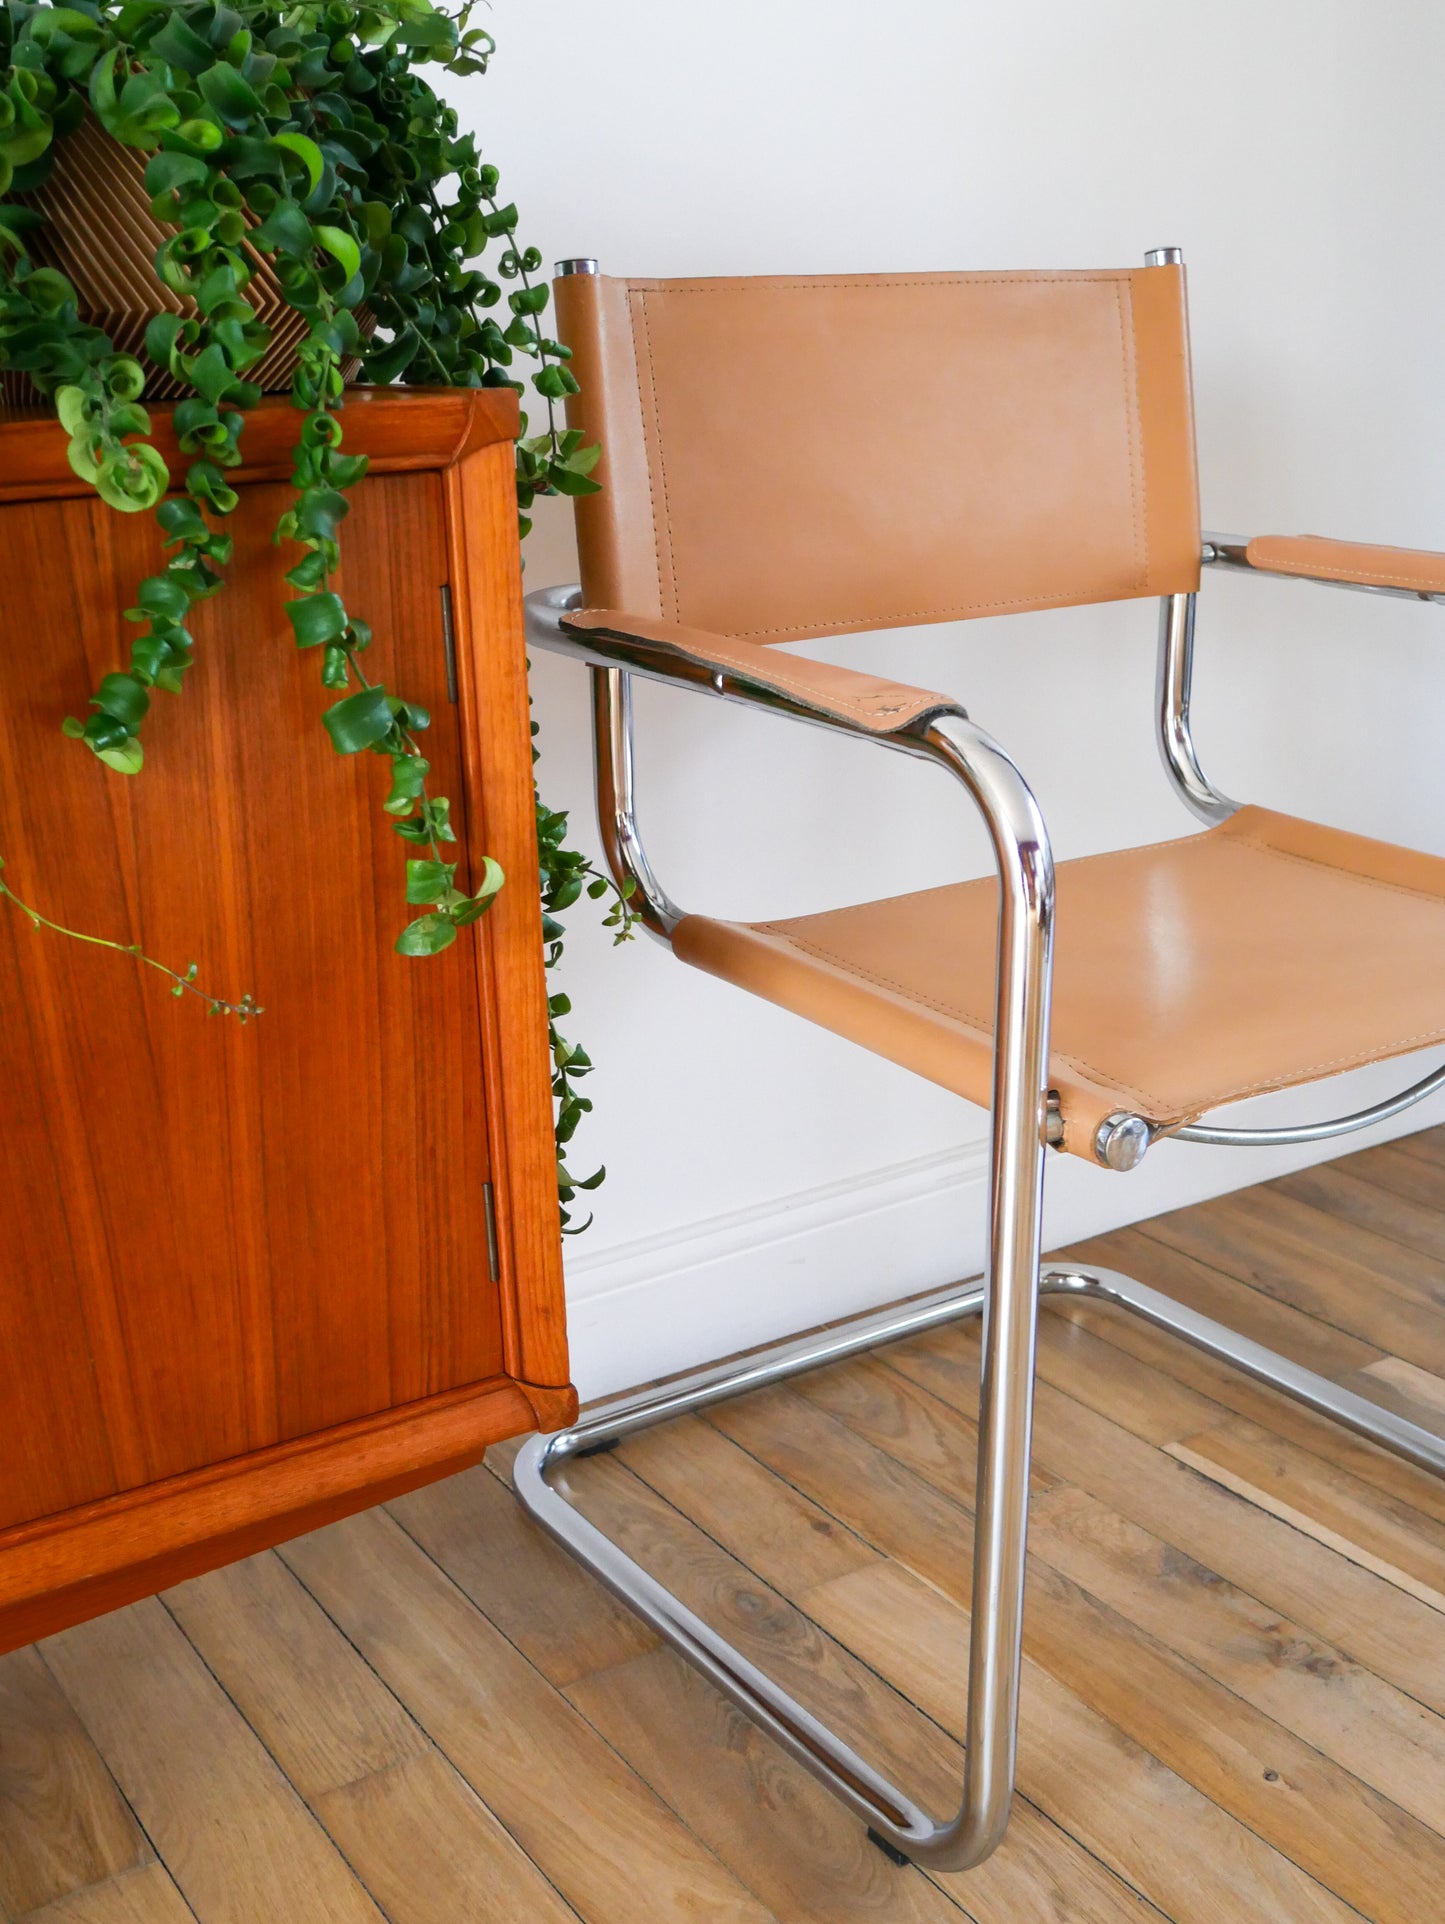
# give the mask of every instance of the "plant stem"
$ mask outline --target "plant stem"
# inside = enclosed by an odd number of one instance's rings
[[[205,1002],[211,1012],[236,1015],[242,1023],[264,1012],[248,993],[235,1003],[210,995],[188,976],[177,972],[145,953],[138,944],[127,944],[74,929],[52,920],[23,900],[0,876],[0,897],[12,903],[26,916],[37,931],[43,927],[66,938],[129,956],[164,975],[174,985],[173,993],[188,993]]]

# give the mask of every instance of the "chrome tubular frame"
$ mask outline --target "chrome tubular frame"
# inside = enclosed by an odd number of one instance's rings
[[[1019,1345],[1006,1355],[1006,1395],[1000,1395],[998,1309],[989,1283],[952,1286],[595,1406],[568,1432],[529,1439],[516,1458],[512,1476],[519,1499],[543,1528],[864,1821],[876,1842],[931,1869],[962,1871],[982,1861],[1004,1835],[1014,1771],[1034,1308],[1015,1301]],[[886,1344],[977,1315],[984,1316],[985,1374],[980,1426],[979,1477],[963,1804],[954,1820],[939,1824],[585,1518],[554,1482],[572,1457],[604,1449],[647,1427]],[[1039,1275],[1038,1292],[1102,1301],[1127,1310],[1429,1471],[1445,1475],[1445,1440],[1115,1270],[1071,1266]]]
[[[1240,807],[1211,784],[1200,766],[1190,721],[1196,609],[1195,594],[1178,594],[1161,598],[1156,693],[1157,745],[1172,788],[1197,817],[1212,827],[1228,819]],[[1216,1146],[1279,1147],[1331,1140],[1393,1118],[1445,1086],[1444,1065],[1393,1096],[1349,1114],[1312,1123],[1271,1127],[1243,1127],[1199,1122],[1164,1130],[1138,1115],[1121,1111],[1104,1119],[1093,1145],[1097,1162],[1122,1171],[1136,1167],[1154,1141],[1165,1138]],[[1265,575],[1246,558],[1247,541],[1238,537],[1210,534],[1204,537],[1203,563]],[[1445,599],[1409,590],[1369,588],[1369,592],[1427,601]],[[1356,586],[1322,581],[1329,586]]]
[[[953,1286],[595,1406],[569,1431],[528,1440],[512,1470],[517,1496],[541,1526],[863,1820],[884,1850],[935,1869],[957,1871],[979,1864],[1000,1842],[1007,1824],[1014,1781],[1038,1297],[1053,1292],[1125,1308],[1428,1470],[1445,1474],[1445,1441],[1117,1272],[1090,1268],[1040,1270],[1042,1175],[1046,1141],[1057,1138],[1060,1119],[1047,1087],[1054,874],[1047,833],[1032,794],[1010,758],[960,710],[871,741],[942,765],[968,790],[988,827],[1001,886],[990,1148],[988,1266],[982,1281]],[[950,1819],[932,1818],[583,1516],[559,1481],[568,1462],[664,1421],[889,1342],[977,1314],[983,1325],[964,1777],[960,1807]],[[569,634],[560,621],[580,591],[561,587],[527,596],[528,643],[582,660],[592,671],[598,812],[607,860],[647,930],[669,945],[682,913],[653,875],[637,826],[632,731],[632,675],[640,674],[857,736],[844,720],[729,671],[708,669],[637,637]],[[1211,826],[1226,820],[1238,806],[1210,784],[1200,765],[1189,726],[1196,596],[1182,593],[1162,601],[1156,712],[1159,748],[1170,782],[1192,812]],[[1196,1123],[1172,1132],[1184,1140],[1241,1145],[1320,1141],[1389,1117],[1445,1084],[1445,1066],[1393,1099],[1331,1122],[1281,1129],[1233,1129]],[[1159,1132],[1147,1119],[1120,1112],[1101,1125],[1095,1153],[1112,1168],[1133,1168]],[[1202,556],[1208,565],[1249,568],[1244,543],[1209,535]],[[1176,248],[1146,256],[1152,265],[1182,259]],[[576,260],[559,272],[596,272],[595,262]]]
[[[684,914],[655,878],[637,828],[633,742],[633,699],[631,674],[615,668],[594,667],[590,671],[593,703],[595,783],[601,840],[611,873],[626,893],[627,903],[648,932],[670,948],[672,932]]]
[[[1197,595],[1190,593],[1161,597],[1156,687],[1156,735],[1161,758],[1172,787],[1194,814],[1211,827],[1219,824],[1237,811],[1238,805],[1214,788],[1201,769],[1193,740],[1190,721],[1196,604]]]
[[[946,716],[922,728],[905,746],[949,770],[973,796],[989,830],[1001,886],[989,1191],[989,1268],[958,1314],[983,1314],[983,1339],[965,1774],[960,1809],[946,1821],[929,1817],[585,1520],[546,1479],[569,1458],[677,1413],[771,1381],[839,1353],[834,1337],[788,1345],[766,1365],[705,1372],[659,1394],[609,1404],[566,1433],[528,1442],[513,1468],[517,1493],[537,1520],[858,1814],[885,1846],[930,1866],[958,1870],[980,1863],[1000,1841],[1007,1824],[1014,1781],[1047,1099],[1047,1051],[1053,911],[1053,865],[1046,831],[1032,794],[1009,757],[966,717]],[[619,705],[611,694],[604,699],[607,750],[615,767]]]

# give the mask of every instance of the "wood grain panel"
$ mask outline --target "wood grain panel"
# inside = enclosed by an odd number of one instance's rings
[[[658,1639],[634,1614],[600,1586],[586,1581],[575,1562],[528,1518],[509,1488],[492,1469],[492,1451],[484,1467],[431,1485],[390,1505],[391,1515],[460,1588],[552,1683],[560,1687],[593,1670],[628,1660],[654,1647]],[[577,1582],[586,1583],[586,1607],[579,1607]]]
[[[1126,1522],[1081,1491],[1061,1488],[1034,1505],[1030,1540],[1043,1560],[1258,1708],[1310,1741],[1317,1749],[1444,1836],[1445,1832],[1445,1719],[1379,1679],[1340,1651],[1278,1615],[1166,1543]]]
[[[0,1916],[19,1918],[69,1894],[146,1862],[154,1855],[86,1733],[36,1651],[26,1649],[0,1659]]]
[[[1021,1703],[1020,1783],[1033,1801],[1064,1819],[1070,1832],[1177,1924],[1210,1924],[1267,1918],[1271,1924],[1355,1924],[1359,1914],[1172,1769],[1086,1704],[1040,1665],[1027,1661]],[[808,1613],[868,1662],[884,1670],[905,1694],[953,1731],[962,1728],[965,1674],[955,1655],[968,1642],[968,1611],[897,1564],[887,1563],[838,1579],[807,1596]]]
[[[144,774],[128,783],[56,733],[59,715],[82,709],[89,683],[117,656],[120,611],[152,557],[152,532],[95,502],[7,509],[7,540],[73,561],[25,611],[34,639],[7,662],[1,799],[15,887],[77,925],[139,937],[160,956],[201,959],[207,981],[255,990],[267,1012],[247,1030],[172,1001],[131,964],[69,943],[39,940],[14,913],[0,919],[0,996],[46,1033],[41,1050],[18,1030],[5,1056],[11,1118],[0,1253],[6,1274],[36,1274],[36,1243],[57,1253],[61,1303],[37,1328],[25,1295],[4,1294],[0,1398],[13,1410],[46,1403],[73,1355],[97,1357],[108,1452],[84,1423],[48,1461],[5,1466],[0,1522],[22,1521],[135,1482],[165,1477],[496,1373],[503,1366],[496,1296],[476,1255],[486,1247],[481,1188],[488,1171],[484,1113],[474,1094],[481,1055],[471,943],[423,965],[392,956],[389,941],[403,921],[404,848],[379,810],[384,772],[373,757],[337,758],[322,731],[315,659],[291,645],[269,532],[288,494],[266,485],[247,491],[237,517],[233,589],[197,612],[197,663],[182,699],[156,698]],[[447,699],[439,601],[446,562],[438,477],[379,477],[357,493],[341,588],[377,627],[371,666],[434,711],[428,746],[439,791],[459,794],[458,729]],[[99,815],[116,833],[75,836],[73,823]]]
[[[1432,1882],[1445,1878],[1445,1840],[1303,1744],[1293,1730],[1256,1711],[1156,1638],[1131,1629],[1113,1609],[1048,1564],[1047,1536],[1031,1565],[1024,1648],[1078,1696],[1348,1901],[1402,1924],[1415,1918]],[[926,1506],[875,1461],[874,1449],[834,1419],[805,1419],[791,1391],[775,1389],[713,1412],[788,1480],[887,1555],[960,1603],[967,1601],[972,1572],[957,1550],[972,1534],[962,1505],[918,1523]],[[1252,1795],[1250,1786],[1263,1781],[1274,1787],[1266,1796]]]
[[[1368,1365],[1384,1352],[1378,1345],[1338,1328],[1261,1288],[1251,1287],[1234,1274],[1181,1251],[1154,1234],[1155,1223],[1170,1220],[1161,1218],[1081,1243],[1068,1253],[1079,1261],[1118,1268],[1145,1281],[1173,1299],[1288,1356],[1318,1374],[1336,1378],[1350,1370]]]
[[[960,1924],[960,1911],[938,1886],[912,1867],[899,1873],[870,1845],[864,1832],[835,1799],[670,1651],[661,1651],[580,1681],[568,1693],[597,1728],[674,1805],[691,1828],[746,1879],[774,1917],[792,1924],[869,1924],[883,1916],[895,1924]]]
[[[768,1924],[769,1914],[471,1605],[389,1518],[375,1512],[286,1547],[284,1559],[557,1888],[593,1924]],[[574,1800],[572,1789],[583,1776],[589,1785],[586,1801]]]
[[[168,1590],[165,1606],[302,1797],[313,1806],[322,1794],[429,1752],[431,1746],[421,1730],[275,1554],[263,1554]]]
[[[513,1432],[540,1417],[556,1423],[566,1419],[570,1398],[562,1392],[538,1393],[536,1404],[506,1377],[241,1458],[0,1534],[0,1649],[40,1636],[311,1528],[476,1461],[494,1435]]]
[[[1347,1225],[1339,1225],[1339,1247],[1332,1247],[1325,1219],[1282,1196],[1269,1197],[1249,1193],[1218,1199],[1207,1216],[1194,1209],[1152,1219],[1141,1228],[1144,1235],[1232,1275],[1244,1277],[1253,1287],[1341,1331],[1410,1357],[1432,1370],[1445,1371],[1445,1321],[1438,1303],[1408,1274],[1414,1252],[1373,1239],[1365,1261],[1358,1244],[1362,1232],[1349,1236]],[[1439,1286],[1428,1266],[1421,1279]]]
[[[375,631],[369,673],[430,712],[431,792],[450,795],[463,885],[495,854],[510,879],[490,917],[440,958],[398,958],[408,848],[380,808],[388,773],[375,756],[337,757],[325,735],[317,656],[294,648],[272,530],[285,506],[294,409],[268,401],[248,424],[228,590],[193,611],[198,654],[183,697],[154,696],[140,778],[116,777],[58,731],[106,670],[124,663],[125,609],[160,555],[150,517],[116,517],[68,472],[61,431],[45,418],[0,420],[0,551],[7,569],[7,637],[0,708],[0,842],[10,882],[57,918],[199,969],[218,994],[256,993],[266,1012],[248,1028],[207,1016],[134,962],[36,932],[9,907],[0,912],[0,1063],[9,1115],[0,1203],[0,1397],[13,1429],[0,1469],[0,1638],[34,1635],[476,1460],[487,1442],[575,1409],[567,1369],[510,430],[517,420],[512,394],[360,391],[347,396],[346,445],[372,460],[347,522],[338,588]],[[456,609],[458,705],[444,636],[444,591]],[[416,1450],[411,1463],[360,1425],[395,1416],[389,1440]],[[477,1400],[470,1417],[445,1402],[462,1389]]]
[[[278,1919],[305,1919],[308,1924],[382,1924],[381,1914],[158,1601],[151,1600],[62,1634],[47,1645],[47,1661],[116,1777],[127,1785],[138,1816],[202,1924],[278,1924]]]
[[[568,1377],[549,1051],[535,1041],[546,1033],[546,989],[537,895],[530,885],[537,863],[530,706],[523,649],[521,583],[510,449],[487,446],[457,464],[444,475],[457,631],[457,667],[474,861],[489,852],[514,881],[494,902],[480,928],[478,948],[484,1044],[490,1068],[486,1088],[497,1193],[506,1368],[519,1379],[542,1385],[565,1385]]]
[[[927,1807],[942,1812],[956,1806],[964,1761],[960,1747],[890,1683],[896,1674],[886,1659],[863,1664],[810,1621],[805,1568],[779,1571],[780,1581],[797,1603],[770,1589],[738,1558],[625,1469],[614,1456],[573,1466],[584,1511],[692,1608]],[[703,1755],[682,1718],[654,1734],[651,1717],[638,1721],[632,1692],[650,1692],[652,1675],[634,1661],[582,1680],[567,1692],[671,1802],[681,1809],[697,1808],[699,1775],[711,1799],[747,1799],[748,1824],[726,1810],[695,1819],[723,1856],[747,1874],[759,1854],[770,1860],[765,1894],[781,1916],[798,1915],[787,1904],[802,1904],[795,1875],[779,1861],[804,1832],[803,1860],[814,1874],[814,1903],[845,1905],[878,1891],[874,1873],[840,1887],[857,1862],[855,1848],[831,1820],[816,1817],[810,1780],[780,1757],[764,1764],[750,1741],[726,1722],[713,1728],[755,1760],[745,1766]],[[1125,1918],[1141,1924],[1152,1914],[1129,1889],[1021,1793],[1003,1847],[983,1865],[964,1875],[930,1874],[980,1924],[1014,1924],[1020,1918],[1060,1916],[1078,1924]],[[574,1568],[566,1606],[581,1619],[598,1587]],[[756,1834],[768,1822],[785,1834],[774,1844]],[[887,1886],[877,1905],[887,1915]],[[832,1854],[820,1865],[818,1843]],[[950,1661],[962,1662],[962,1642]]]
[[[1288,1617],[1347,1651],[1401,1689],[1445,1713],[1445,1652],[1437,1612],[1378,1576],[1334,1554],[1275,1517],[1243,1501],[1045,1384],[1040,1386],[1035,1400],[1035,1460]],[[892,1346],[889,1361],[949,1401],[967,1398],[956,1353],[930,1335]]]
[[[501,1924],[518,1917],[553,1924],[572,1915],[501,1826],[279,1558],[270,1554],[208,1575],[168,1593],[166,1604],[234,1702],[395,1924]]]
[[[1441,1611],[1445,1611],[1445,1524],[1279,1437],[1237,1419],[1167,1448],[1177,1459],[1286,1520]]]
[[[531,1924],[575,1924],[578,1913],[562,1898],[453,1767],[434,1750],[326,1792],[318,1799],[318,1815],[381,1905],[390,1924]]]
[[[29,1915],[22,1924],[195,1924],[195,1914],[185,1902],[165,1868],[155,1859],[147,1864],[60,1899]]]

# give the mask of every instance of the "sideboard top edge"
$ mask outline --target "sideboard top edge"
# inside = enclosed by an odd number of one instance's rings
[[[520,403],[512,389],[393,387],[349,388],[341,412],[346,451],[368,455],[371,473],[442,471],[481,448],[516,438]],[[93,494],[93,489],[73,473],[68,463],[66,436],[48,409],[0,410],[0,505]],[[241,443],[244,460],[227,478],[238,485],[290,477],[299,412],[285,395],[266,397],[248,413]],[[171,429],[172,405],[151,406],[152,438],[178,482],[187,459],[180,451]]]

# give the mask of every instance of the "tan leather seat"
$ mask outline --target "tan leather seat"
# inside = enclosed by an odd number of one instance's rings
[[[1088,1157],[1099,1121],[1126,1109],[1168,1129],[1243,1096],[1302,1083],[1445,1040],[1445,860],[1247,806],[1217,829],[1169,842],[1059,864],[1051,1080],[1061,1099],[1065,1148]],[[674,933],[677,955],[861,1044],[978,1103],[988,1104],[992,1070],[992,1002],[997,934],[996,883],[990,878],[779,922],[745,925],[688,915]]]
[[[582,272],[556,282],[557,312],[582,391],[568,403],[569,423],[603,446],[600,492],[577,502],[584,606],[564,622],[569,633],[646,641],[651,655],[775,706],[789,701],[882,737],[956,710],[946,696],[788,655],[770,658],[775,642],[1145,594],[1178,600],[1198,589],[1201,550],[1183,266],[1163,253],[1135,270],[620,280]],[[1204,835],[1059,865],[1050,1082],[1060,1095],[1066,1149],[1091,1157],[1098,1122],[1122,1109],[1168,1130],[1235,1100],[1445,1041],[1445,861],[1248,807]],[[747,926],[685,915],[671,936],[676,953],[984,1105],[990,1100],[997,886],[992,879],[780,922]],[[1261,536],[1241,545],[1240,564],[1327,580],[1445,596],[1445,556],[1304,537]],[[874,378],[870,354],[880,341],[912,379]]]

